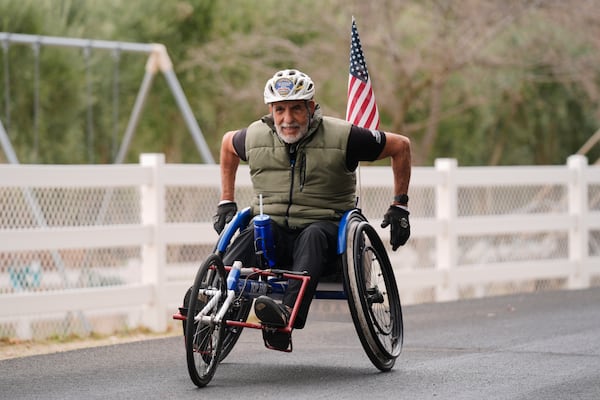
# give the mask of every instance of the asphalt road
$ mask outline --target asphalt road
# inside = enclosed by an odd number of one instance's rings
[[[212,382],[206,388],[197,389],[188,378],[182,338],[160,339],[0,361],[0,399],[234,399],[250,398],[271,399],[575,399],[600,400],[600,288],[581,291],[564,291],[405,307],[405,334],[404,349],[392,372],[382,373],[373,367],[363,351],[344,307],[340,307],[324,321],[321,314],[308,321],[306,329],[294,331],[294,351],[288,354],[264,349],[259,331],[246,330],[230,356],[220,365]]]

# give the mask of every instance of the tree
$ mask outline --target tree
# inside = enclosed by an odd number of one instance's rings
[[[383,7],[365,6],[366,25],[376,27],[366,47],[377,52],[372,73],[376,78],[375,85],[383,79],[388,84],[376,87],[377,96],[384,99],[380,108],[393,130],[405,132],[413,138],[416,164],[425,164],[440,156],[452,156],[476,164],[517,163],[563,163],[567,155],[573,153],[598,124],[596,84],[598,73],[598,15],[592,2],[552,2],[530,1],[486,2],[473,1],[453,2],[438,1],[412,2],[387,1]],[[529,148],[516,157],[509,144],[526,142]],[[472,149],[473,145],[479,149],[477,158]],[[544,150],[549,143],[554,143],[552,149]]]
[[[10,135],[20,160],[24,162],[59,163],[109,163],[113,161],[143,76],[147,55],[132,54],[89,49],[80,50],[34,46],[34,51],[26,46],[13,44],[4,46],[0,75],[9,77],[9,84],[4,87],[0,115]],[[137,42],[164,43],[174,59],[182,57],[187,43],[204,40],[211,28],[213,2],[209,0],[191,0],[183,2],[166,2],[158,0],[131,1],[119,0],[102,1],[59,1],[11,0],[0,4],[1,30],[8,32]],[[166,153],[170,161],[197,160],[197,154],[187,150],[195,148],[172,97],[165,83],[157,79],[147,104],[128,161],[136,161],[140,151],[153,151]]]
[[[194,0],[173,2],[109,0],[100,2],[10,0],[1,4],[2,30],[140,42],[160,42],[167,45],[177,74],[216,158],[221,136],[226,130],[241,128],[267,111],[261,99],[264,82],[277,69],[295,67],[308,72],[317,84],[317,98],[328,115],[345,116],[351,15],[356,17],[381,115],[383,129],[407,134],[412,139],[415,165],[430,165],[436,157],[456,157],[462,165],[501,164],[562,163],[598,130],[600,115],[598,88],[600,57],[600,15],[594,1],[511,0],[499,2],[424,0],[379,0],[375,2],[336,0],[264,0],[259,2]],[[115,139],[121,136],[142,77],[144,60],[124,55],[119,62],[121,112],[114,123],[111,92],[115,67],[111,58],[93,53],[88,61],[94,73],[91,80],[85,77],[86,66],[81,54],[66,61],[43,51],[43,59],[56,65],[41,68],[51,82],[42,82],[41,104],[44,118],[37,121],[40,133],[38,146],[51,146],[56,137],[66,142],[65,147],[42,152],[50,155],[44,162],[91,158],[85,154],[91,140],[96,162],[111,162]],[[158,151],[166,153],[169,162],[198,162],[198,155],[166,86],[159,78],[155,84],[128,159],[135,162],[140,151]],[[32,56],[25,50],[20,55],[11,47],[10,65],[15,81],[12,85],[11,132],[19,141],[19,154],[30,154],[34,148],[31,117],[34,99],[17,93],[30,93]],[[597,146],[588,150],[588,156],[594,161],[600,154]],[[92,136],[87,135],[90,108],[93,115]],[[78,94],[60,93],[67,82]],[[85,93],[93,86],[92,107]],[[59,108],[58,104],[70,104],[69,109]]]

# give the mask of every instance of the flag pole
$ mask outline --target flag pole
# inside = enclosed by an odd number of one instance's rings
[[[349,69],[348,90],[348,95],[346,115],[346,120],[357,126],[373,130],[378,130],[380,122],[378,109],[372,87],[371,82],[356,23],[354,16],[352,16]],[[358,193],[356,203],[357,208],[359,204],[361,190],[360,167],[359,162],[357,177],[357,181]]]

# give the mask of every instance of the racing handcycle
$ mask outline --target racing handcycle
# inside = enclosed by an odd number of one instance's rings
[[[182,320],[188,373],[195,386],[204,387],[211,381],[219,364],[230,354],[244,328],[262,329],[265,348],[289,352],[293,350],[291,338],[295,320],[310,277],[306,272],[292,271],[278,265],[269,255],[270,238],[261,236],[255,228],[255,244],[257,255],[263,259],[262,268],[245,266],[238,261],[229,266],[223,264],[222,258],[233,237],[253,221],[269,219],[262,212],[253,219],[250,207],[239,211],[222,232],[213,253],[208,256],[199,268],[192,286],[185,295],[182,307],[173,316],[174,320]],[[341,267],[342,280],[333,289],[318,287],[315,295],[316,299],[336,299],[347,300],[351,317],[362,346],[373,365],[381,371],[390,371],[401,352],[403,343],[403,324],[401,302],[392,266],[381,239],[359,209],[355,208],[345,213],[339,224],[337,242],[338,261]],[[281,299],[290,280],[301,280],[301,286],[296,302],[291,311],[287,326],[276,328],[262,324],[248,321],[254,299],[264,294],[275,299]],[[284,348],[271,346],[267,340],[268,335],[287,335],[290,344]]]

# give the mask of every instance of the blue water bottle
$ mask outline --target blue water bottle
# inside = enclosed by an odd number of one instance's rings
[[[255,248],[258,255],[263,257],[269,268],[273,268],[275,265],[275,249],[271,226],[271,220],[269,215],[263,214],[262,203],[262,195],[259,196],[260,215],[257,215],[254,219],[254,230]]]

